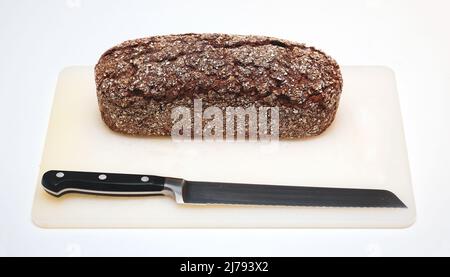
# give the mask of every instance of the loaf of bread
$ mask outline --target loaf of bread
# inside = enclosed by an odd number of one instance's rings
[[[332,123],[337,110],[343,83],[339,66],[333,59],[315,48],[292,42],[269,37],[214,34],[184,34],[180,35],[157,36],[127,41],[108,50],[102,55],[95,68],[95,78],[99,107],[103,120],[112,130],[131,135],[158,136],[169,136],[174,122],[171,113],[174,108],[179,106],[192,107],[194,99],[202,99],[203,109],[213,105],[225,111],[226,107],[279,107],[279,138],[300,138],[319,135]]]

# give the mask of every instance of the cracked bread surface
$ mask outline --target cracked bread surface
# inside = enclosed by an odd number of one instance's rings
[[[320,135],[334,120],[343,86],[343,82],[339,66],[333,59],[321,51],[301,44],[269,37],[216,34],[184,34],[151,37],[126,41],[106,51],[99,60],[95,68],[95,75],[98,103],[103,121],[114,131],[132,135],[157,136],[170,136],[173,122],[171,112],[173,108],[181,106],[193,108],[193,99],[202,99],[204,109],[211,106],[220,108],[224,113],[227,107],[279,107],[279,136],[283,139],[292,139]]]

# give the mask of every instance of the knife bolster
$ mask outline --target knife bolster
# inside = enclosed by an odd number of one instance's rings
[[[169,196],[175,199],[175,200],[178,204],[182,204],[184,203],[183,196],[183,188],[185,184],[185,180],[183,179],[177,178],[167,177],[165,178],[164,187],[164,193]]]

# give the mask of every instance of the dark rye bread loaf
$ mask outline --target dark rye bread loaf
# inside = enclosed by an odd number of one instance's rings
[[[292,42],[269,37],[214,34],[185,34],[179,35],[158,36],[127,41],[110,49],[102,55],[95,68],[95,74],[98,102],[103,120],[112,130],[131,135],[170,136],[173,122],[171,118],[172,108],[180,106],[193,107],[193,99],[202,99],[204,109],[210,106],[216,106],[224,111],[227,106],[237,107],[262,106],[279,108],[279,138],[299,138],[317,135],[323,132],[333,121],[338,105],[343,83],[339,66],[333,59],[315,48]]]

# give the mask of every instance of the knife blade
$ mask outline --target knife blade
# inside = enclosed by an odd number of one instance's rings
[[[178,204],[220,204],[253,205],[298,206],[321,207],[408,208],[393,192],[387,190],[320,187],[292,186],[210,182],[188,181],[184,179],[149,175],[91,172],[56,170],[51,170],[44,173],[42,177],[42,185],[45,191],[54,196],[59,197],[67,193],[82,193],[100,195],[128,196],[165,195],[173,197]]]

